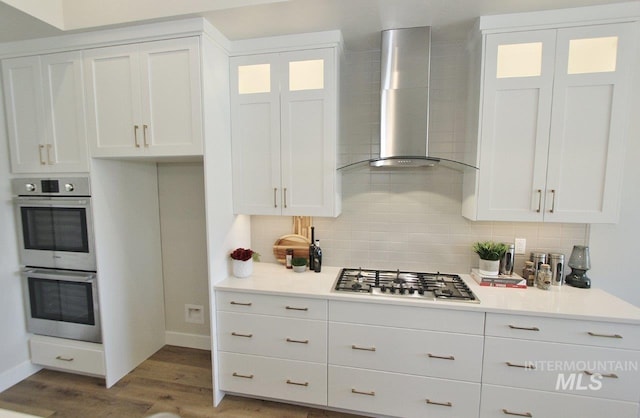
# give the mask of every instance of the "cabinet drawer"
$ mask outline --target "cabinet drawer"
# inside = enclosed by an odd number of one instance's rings
[[[235,292],[224,292],[216,291],[216,298],[217,310],[223,311],[272,315],[295,318],[325,320],[327,319],[327,300],[304,298],[247,293]]]
[[[329,322],[329,363],[338,365],[443,378],[480,382],[482,368],[483,336],[392,328]]]
[[[100,376],[105,376],[104,353],[102,345],[91,343],[40,336],[35,336],[30,339],[31,361],[36,364],[62,370]]]
[[[224,391],[232,392],[321,405],[327,405],[327,372],[325,364],[307,363],[298,361],[268,358],[266,357],[220,352],[218,374],[220,389]]]
[[[486,319],[486,336],[492,336],[505,337],[586,345],[617,348],[634,349],[640,348],[640,326],[631,324],[625,324],[552,318],[529,316],[498,314],[488,313]]]
[[[260,355],[281,358],[326,363],[327,354],[327,325],[326,321],[306,320],[260,315],[256,315],[227,312],[218,312],[218,350],[238,353]]]
[[[524,340],[507,339],[495,337],[485,337],[485,353],[483,369],[483,383],[567,393],[595,397],[637,402],[640,398],[640,374],[638,370],[640,351],[623,350]]]
[[[329,406],[391,416],[430,418],[469,418],[478,417],[480,397],[480,384],[391,373],[335,366],[329,366],[328,402]]]
[[[482,335],[484,331],[484,313],[422,307],[412,307],[371,303],[366,303],[335,301],[329,301],[329,321],[417,329],[461,333]]]
[[[593,398],[586,396],[578,396],[565,394],[544,392],[541,391],[489,385],[482,386],[481,418],[511,418],[526,417],[541,418],[560,417],[601,418],[611,416],[618,418],[638,418],[638,404],[634,403]]]

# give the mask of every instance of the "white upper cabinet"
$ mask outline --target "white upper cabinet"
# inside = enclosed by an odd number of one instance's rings
[[[201,156],[203,152],[202,125],[202,111],[199,42],[197,37],[93,49],[84,51],[84,61],[86,76],[87,114],[87,128],[90,153],[91,157],[124,157]]]
[[[259,215],[283,215],[338,216],[340,212],[338,174],[336,170],[338,129],[337,122],[338,87],[338,48],[324,48],[232,57],[230,61],[234,208],[236,213]]]
[[[65,52],[60,53],[3,60],[2,65],[12,171],[16,173],[78,172],[88,172],[87,147],[84,120],[83,78],[81,52]]]
[[[624,158],[625,127],[628,120],[627,94],[632,53],[633,23],[617,23],[613,24],[484,34],[483,43],[478,152],[479,173],[465,176],[464,216],[474,220],[572,222],[585,223],[609,223],[617,221],[621,188]]]

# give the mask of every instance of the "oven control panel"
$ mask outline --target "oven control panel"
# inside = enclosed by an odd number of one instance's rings
[[[14,195],[21,196],[90,196],[90,186],[88,177],[63,177],[61,178],[17,178],[12,180],[12,187]]]

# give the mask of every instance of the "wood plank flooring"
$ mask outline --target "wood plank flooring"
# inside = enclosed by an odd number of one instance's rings
[[[183,418],[201,418],[205,417],[228,418],[344,418],[357,416],[348,414],[286,404],[227,395],[217,408],[212,407],[212,387],[210,351],[170,346],[165,346],[110,389],[105,388],[103,379],[89,377],[47,370],[42,370],[10,388],[0,394],[0,408],[45,417],[68,418],[99,418],[103,417],[132,418],[143,417],[162,412],[174,413]]]

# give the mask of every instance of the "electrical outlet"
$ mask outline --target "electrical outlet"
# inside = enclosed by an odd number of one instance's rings
[[[526,239],[524,238],[516,238],[515,241],[515,254],[525,254],[526,252]]]
[[[185,304],[185,322],[199,324],[204,324],[204,313],[203,306],[199,305]]]

